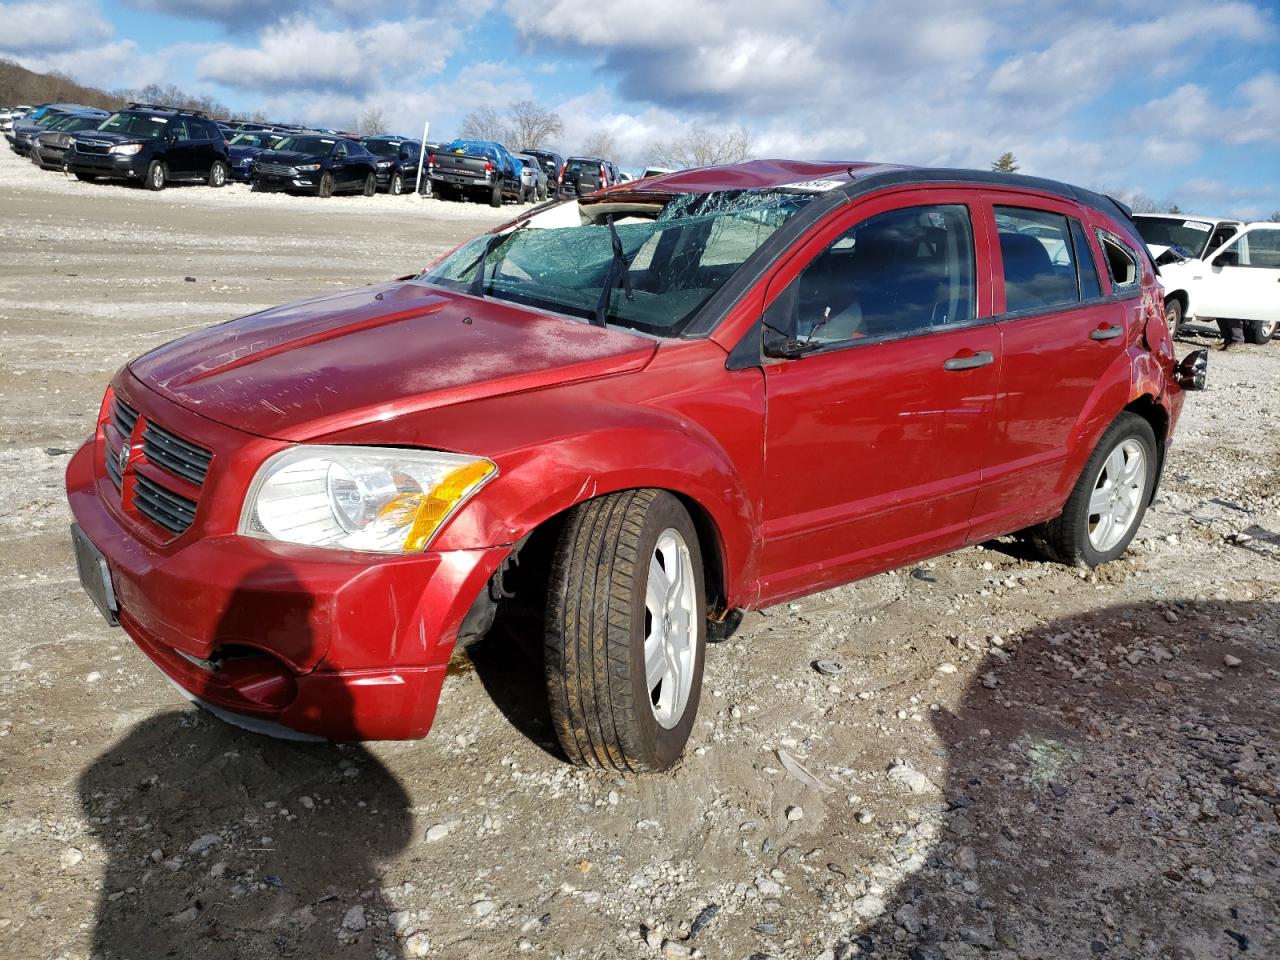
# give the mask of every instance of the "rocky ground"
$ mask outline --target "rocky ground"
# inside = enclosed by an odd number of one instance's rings
[[[628,779],[566,766],[550,734],[535,661],[490,639],[457,658],[432,735],[424,742],[335,747],[276,742],[238,731],[190,708],[119,631],[106,627],[76,584],[61,471],[91,426],[106,380],[124,360],[187,329],[330,288],[402,275],[500,215],[483,207],[406,198],[261,198],[240,188],[146,191],[75,183],[3,154],[0,169],[0,957],[15,958],[505,957],[909,958],[913,960],[1280,957],[1280,436],[1280,343],[1212,357],[1211,389],[1189,400],[1160,497],[1127,557],[1091,574],[1036,561],[1013,539],[986,545],[749,616],[736,637],[709,650],[701,715],[685,760],[667,775]],[[1186,337],[1179,351],[1216,340],[1207,327]]]

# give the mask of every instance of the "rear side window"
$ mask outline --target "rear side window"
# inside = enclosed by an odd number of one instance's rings
[[[768,309],[765,321],[774,333],[784,332],[789,339],[816,346],[869,339],[884,339],[973,320],[975,314],[973,237],[968,208],[962,205],[932,205],[891,211],[864,220],[839,237],[800,274]]]
[[[1080,299],[1074,249],[1068,216],[1032,209],[997,206],[995,212],[1004,279],[1006,312],[1012,313],[1038,310],[1075,302]]]
[[[1118,296],[1134,295],[1140,290],[1140,280],[1139,259],[1128,244],[1116,236],[1106,231],[1098,230],[1097,234],[1103,251],[1114,293]]]

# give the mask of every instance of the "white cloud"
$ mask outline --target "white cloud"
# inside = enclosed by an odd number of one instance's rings
[[[38,3],[34,2],[0,3],[0,51],[26,56],[37,56],[81,48],[108,39],[112,34],[111,25],[101,16],[96,4],[74,0],[67,2]]]
[[[446,24],[427,19],[375,23],[360,29],[326,29],[314,21],[299,16],[263,29],[254,48],[224,43],[207,52],[196,65],[199,78],[240,89],[267,92],[285,90],[342,91],[353,94],[375,90],[389,74],[399,72],[405,82],[441,70],[458,41],[458,32]]]

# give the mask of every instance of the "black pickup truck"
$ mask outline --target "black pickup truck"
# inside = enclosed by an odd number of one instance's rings
[[[480,201],[488,201],[491,206],[499,207],[504,198],[519,199],[522,190],[520,174],[522,164],[501,144],[490,141],[456,140],[442,146],[428,158],[428,173],[434,194],[441,199],[468,197]]]

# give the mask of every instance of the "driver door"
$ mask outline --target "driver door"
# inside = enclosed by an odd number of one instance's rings
[[[764,318],[766,350],[766,429],[761,566],[762,601],[775,602],[953,549],[964,544],[981,478],[999,372],[999,334],[991,318],[986,242],[975,228],[976,195],[967,191],[941,190],[913,195],[914,204],[888,199],[860,207],[817,233],[772,279]]]
[[[349,159],[349,151],[346,142],[339,142],[333,147],[331,170],[335,183],[335,189],[340,190],[346,189],[351,185],[352,175],[352,165]]]
[[[1255,225],[1240,231],[1228,244],[1211,256],[1202,269],[1194,307],[1196,314],[1208,317],[1237,319],[1265,324],[1280,323],[1280,226]]]

